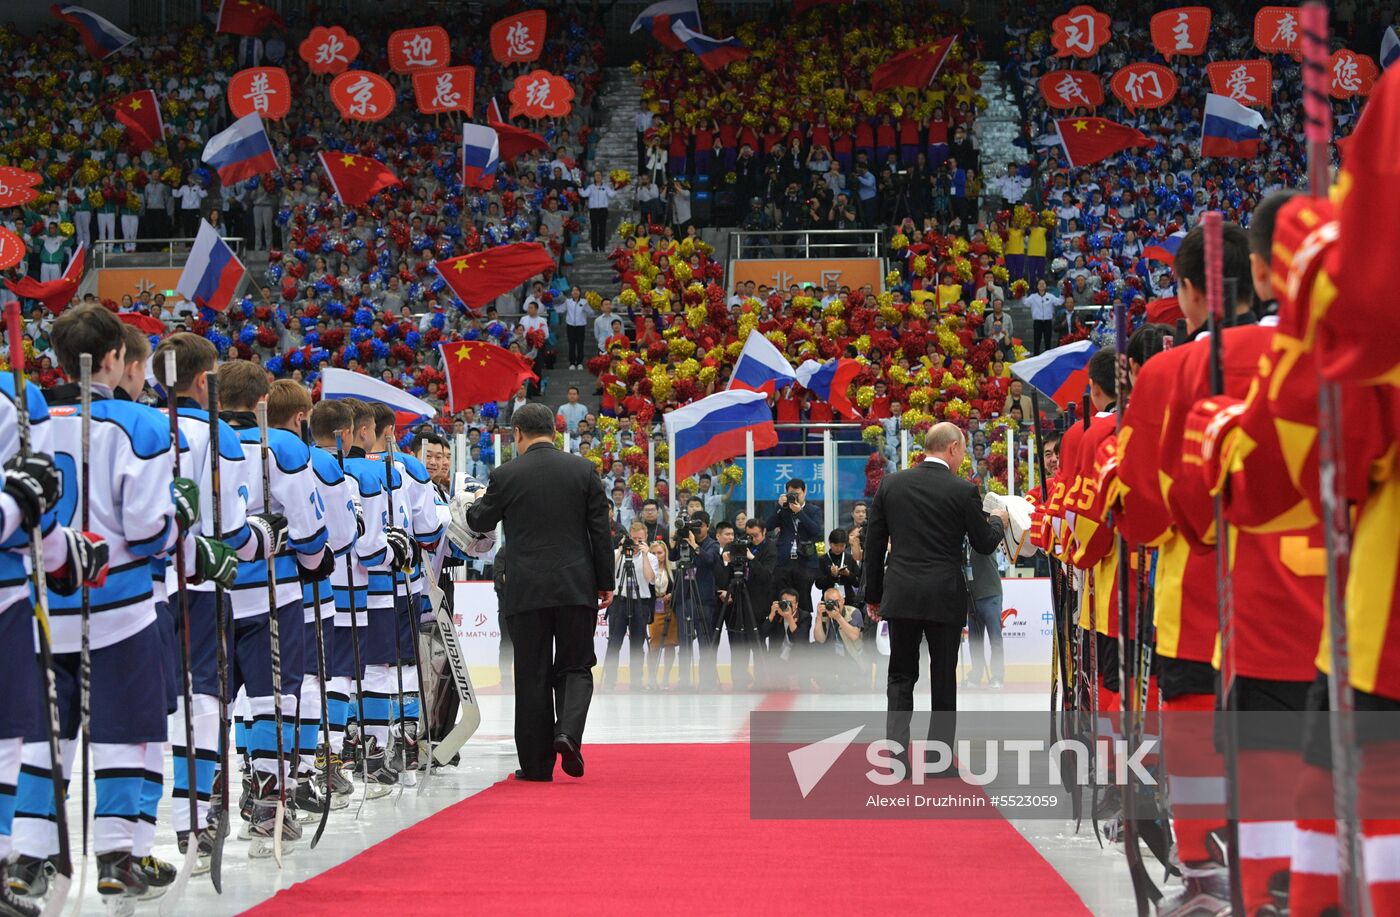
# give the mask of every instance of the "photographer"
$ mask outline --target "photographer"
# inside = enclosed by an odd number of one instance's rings
[[[790,587],[781,589],[778,597],[771,605],[766,619],[760,623],[760,637],[766,641],[770,658],[790,659],[790,645],[807,642],[811,624],[811,615],[803,612],[798,603],[797,591]]]
[[[757,654],[761,651],[762,643],[758,628],[759,619],[770,602],[773,550],[760,523],[752,523],[741,534],[735,529],[732,540],[726,540],[723,533],[728,523],[721,523],[717,528],[717,538],[724,551],[725,572],[723,581],[726,585],[719,593],[724,625],[729,634],[731,658],[731,682],[735,689],[752,688],[759,677]],[[751,670],[749,657],[752,652],[754,656]]]
[[[848,535],[851,556],[858,562],[863,562],[865,530],[868,510],[867,504],[863,501],[857,501],[852,509],[852,523],[848,530]]]
[[[816,668],[814,675],[822,687],[851,686],[868,685],[869,673],[863,662],[864,648],[862,637],[865,620],[864,612],[844,603],[841,587],[833,586],[824,590],[821,604],[813,617],[813,639],[815,644],[832,646],[837,660]],[[828,654],[817,658],[830,658]]]
[[[716,580],[724,572],[720,546],[709,534],[710,519],[703,509],[696,509],[678,517],[671,558],[678,565],[673,593],[673,605],[678,616],[681,666],[680,686],[685,689],[692,686],[691,654],[695,640],[699,639],[699,687],[712,689],[717,687],[715,628],[718,599]]]
[[[614,552],[617,588],[613,603],[607,608],[608,638],[601,688],[616,684],[617,661],[624,636],[629,637],[629,682],[640,683],[644,674],[643,651],[655,607],[653,591],[659,564],[647,548],[645,524],[633,520],[628,531],[620,537]]]
[[[777,508],[767,521],[769,531],[776,530],[775,557],[775,583],[779,588],[792,587],[796,592],[800,608],[808,618],[812,612],[810,592],[820,568],[815,545],[822,535],[822,522],[820,510],[806,502],[806,485],[801,479],[793,478],[786,483],[786,491]]]
[[[854,557],[849,545],[847,531],[835,528],[828,536],[826,555],[820,559],[820,568],[814,584],[824,591],[834,588],[840,591],[846,603],[857,607],[863,603],[859,596],[862,568],[860,564]]]

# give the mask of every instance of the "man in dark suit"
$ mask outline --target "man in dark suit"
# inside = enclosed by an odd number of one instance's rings
[[[610,604],[615,584],[609,530],[609,506],[601,480],[588,460],[559,451],[554,444],[554,414],[542,404],[526,404],[511,416],[517,457],[495,470],[486,492],[465,510],[466,527],[472,532],[491,532],[501,522],[512,559],[502,592],[501,615],[514,646],[516,703],[515,734],[520,767],[517,780],[551,781],[557,754],[567,775],[582,777],[584,765],[580,747],[592,692],[592,668],[596,663],[593,640],[597,610]]]
[[[925,460],[919,466],[884,477],[870,508],[865,559],[865,594],[868,614],[889,620],[890,652],[887,688],[889,738],[907,750],[914,689],[918,679],[920,643],[926,638],[930,647],[932,712],[928,740],[944,742],[952,750],[956,723],[956,667],[962,631],[968,615],[969,595],[963,568],[964,538],[978,551],[989,553],[1000,541],[1007,514],[1002,510],[992,520],[983,514],[976,486],[956,475],[966,454],[965,436],[958,426],[945,422],[932,427],[924,439]],[[957,773],[946,766],[943,773]]]
[[[814,545],[823,535],[821,510],[807,501],[805,481],[794,478],[787,481],[786,490],[777,507],[767,520],[767,528],[773,533],[775,556],[774,583],[777,588],[790,587],[796,589],[802,614],[809,618],[812,613],[811,590],[820,569]]]

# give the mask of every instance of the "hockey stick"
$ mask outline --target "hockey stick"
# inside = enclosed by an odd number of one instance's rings
[[[1033,417],[1030,424],[1034,433],[1035,460],[1039,487],[1040,506],[1044,507],[1049,497],[1043,448],[1041,441],[1039,422],[1040,415],[1039,392],[1033,386],[1031,392]],[[1052,660],[1050,705],[1050,728],[1049,741],[1052,748],[1058,740],[1057,708],[1061,670],[1059,655],[1061,650],[1058,635],[1058,627],[1053,627],[1052,632]],[[1060,584],[1054,562],[1046,551],[1047,561],[1050,565],[1051,597],[1052,609],[1058,606]]]
[[[277,581],[274,555],[269,552],[266,562],[269,609],[269,630],[271,650],[273,707],[276,736],[276,753],[278,792],[273,839],[274,860],[279,869],[283,866],[283,821],[286,809],[286,786],[287,780],[282,705],[280,627],[277,603]],[[262,507],[265,512],[272,513],[270,481],[270,452],[268,443],[267,400],[260,400],[255,407],[259,436],[262,489]]]
[[[191,629],[185,563],[185,532],[176,532],[175,554],[176,576],[181,625],[180,653],[186,747],[185,751],[189,817],[189,831],[185,857],[170,888],[160,903],[161,915],[173,915],[198,860],[198,834],[197,751],[193,721],[193,696],[190,639]],[[166,390],[172,448],[174,453],[173,472],[175,478],[181,478],[180,435],[176,393],[176,352],[172,349],[165,354],[164,381]],[[216,450],[219,444],[216,438],[209,446]],[[85,407],[83,420],[87,424],[87,411]],[[84,476],[88,464],[84,459]],[[84,516],[88,507],[84,499]],[[83,437],[86,448],[87,433]]]
[[[78,896],[75,901],[74,914],[80,913],[86,877],[89,841],[95,830],[95,814],[90,795],[90,782],[94,779],[91,769],[91,647],[90,642],[91,594],[89,585],[85,581],[81,587],[80,676],[79,680],[80,696],[81,811],[82,831],[81,860],[78,867]],[[90,531],[90,507],[88,499],[90,480],[92,365],[92,354],[79,354],[80,424],[79,518],[82,531]]]
[[[56,915],[62,912],[72,884],[73,867],[66,814],[64,778],[62,773],[61,732],[57,692],[47,606],[47,578],[43,560],[42,523],[37,521],[30,531],[30,580],[34,595],[34,605],[40,658],[45,680],[48,721],[48,742],[51,762],[50,773],[54,798],[58,851],[55,876],[51,882],[51,892],[42,914]],[[17,300],[7,304],[4,310],[19,440],[19,454],[26,457],[31,454],[31,433],[19,304]]]
[[[391,570],[394,625],[393,624],[399,726],[400,730],[399,744],[400,750],[396,752],[396,756],[401,753],[404,766],[399,773],[399,785],[401,789],[405,784],[404,775],[407,764],[407,756],[406,707],[403,680],[403,656],[398,622],[400,599],[399,577],[401,570]],[[388,506],[388,517],[392,524],[396,519],[394,500],[394,481],[396,470],[393,461],[392,430],[384,450],[384,468]]]
[[[315,849],[325,831],[331,806],[330,768],[331,762],[329,743],[330,732],[328,707],[326,651],[320,613],[321,604],[320,581],[319,577],[312,579],[311,586],[313,599],[316,655],[317,659],[317,674],[320,702],[320,732],[326,751],[324,760],[325,804],[316,830],[310,844],[311,849]],[[302,421],[302,440],[313,446],[308,422]],[[325,550],[330,550],[329,544]]]
[[[362,774],[362,798],[355,817],[358,819],[368,795],[369,785],[365,726],[363,671],[355,597],[352,552],[347,550],[345,557],[347,592],[350,609],[352,648],[352,660],[356,689],[357,723],[360,734]],[[336,457],[340,470],[344,473],[344,450],[341,436],[337,432],[336,441]],[[357,495],[359,485],[356,481]]]
[[[224,844],[229,828],[230,773],[229,742],[232,725],[229,698],[229,676],[226,620],[223,587],[216,582],[214,589],[215,601],[219,706],[219,727],[218,748],[219,758],[218,791],[219,805],[211,809],[210,816],[216,828],[212,842],[210,869],[211,882],[217,893],[222,893],[222,864]],[[209,371],[206,376],[208,406],[210,490],[213,528],[216,537],[222,538],[221,445],[217,371]],[[192,842],[196,842],[192,825]]]
[[[1127,544],[1116,524],[1114,536],[1117,555],[1117,585],[1120,710],[1122,715],[1121,728],[1126,753],[1134,753],[1136,719],[1134,679],[1137,675],[1134,655],[1130,652],[1129,631],[1134,630],[1140,642],[1142,634],[1132,628],[1134,608],[1130,597],[1131,576]],[[1147,917],[1153,904],[1163,897],[1147,873],[1139,846],[1136,819],[1136,792],[1131,768],[1125,770],[1125,784],[1121,791],[1122,805],[1121,821],[1123,841],[1139,917]],[[1116,342],[1115,391],[1118,402],[1115,419],[1116,433],[1120,436],[1128,397],[1127,306],[1120,300],[1114,308]],[[1145,601],[1141,582],[1144,571],[1140,563],[1137,602]]]
[[[1329,701],[1339,878],[1344,914],[1367,915],[1372,910],[1362,847],[1357,785],[1359,777],[1353,691],[1350,681],[1346,597],[1351,551],[1350,513],[1344,493],[1345,471],[1342,432],[1342,402],[1340,386],[1321,376],[1318,395],[1318,434],[1320,489],[1326,557],[1327,634],[1330,651]],[[1320,2],[1307,2],[1301,8],[1304,84],[1304,121],[1310,195],[1325,198],[1330,181],[1331,103],[1328,96],[1331,77],[1328,49],[1328,7]]]
[[[443,643],[446,656],[461,702],[460,718],[454,727],[434,748],[434,761],[441,766],[447,764],[479,727],[481,720],[481,712],[457,636],[453,616],[447,607],[444,594],[437,584],[429,581],[430,602],[433,606],[436,623]]]
[[[1215,550],[1217,585],[1217,623],[1219,636],[1220,684],[1219,698],[1225,721],[1220,732],[1220,742],[1226,777],[1226,834],[1228,849],[1226,856],[1232,903],[1232,913],[1245,914],[1239,858],[1238,738],[1235,719],[1231,714],[1231,694],[1235,675],[1233,627],[1233,593],[1230,532],[1224,517],[1224,490],[1216,492],[1213,509],[1216,539]],[[1214,394],[1224,393],[1223,330],[1228,323],[1225,313],[1223,263],[1223,215],[1218,211],[1207,211],[1200,217],[1204,235],[1205,283],[1208,306],[1210,391]]]

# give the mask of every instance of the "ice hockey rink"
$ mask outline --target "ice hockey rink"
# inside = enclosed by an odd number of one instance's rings
[[[461,871],[460,913],[496,913],[497,908],[474,906],[471,893],[475,873],[496,899],[514,896],[520,903],[510,913],[537,913],[536,887],[500,888],[493,877],[497,864],[473,854],[470,810],[479,794],[510,777],[517,764],[511,739],[513,697],[488,686],[480,698],[483,720],[477,733],[463,749],[459,766],[435,770],[425,790],[409,786],[360,806],[359,787],[348,808],[333,811],[324,837],[314,851],[308,847],[314,823],[278,870],[270,860],[249,860],[244,842],[229,838],[223,864],[223,894],[216,894],[207,876],[193,877],[175,913],[207,916],[240,914],[271,900],[278,892],[326,873],[444,810],[459,806],[467,818],[467,831],[435,853],[435,866]],[[883,709],[884,695],[803,693],[627,693],[595,693],[583,749],[590,766],[583,782],[598,784],[614,782],[639,801],[672,793],[675,781],[713,779],[714,773],[693,773],[682,755],[668,772],[641,774],[612,770],[598,762],[605,748],[646,744],[731,746],[746,742],[752,710],[832,711],[875,711]],[[1122,849],[1097,844],[1087,818],[1077,835],[1069,823],[1032,820],[1011,822],[1037,855],[1067,883],[1077,900],[1062,895],[1040,913],[1128,914],[1135,908]],[[852,851],[865,868],[923,870],[936,881],[955,884],[965,880],[953,872],[943,876],[945,845],[957,842],[957,827],[943,822],[936,832],[929,826],[927,847],[885,859],[878,851]],[[1047,710],[1048,685],[1022,682],[1000,691],[964,690],[959,699],[963,711]],[[410,869],[399,875],[381,877],[384,914],[443,914],[436,905],[420,903],[420,875]],[[675,863],[656,874],[656,901],[575,901],[575,913],[654,912],[666,898],[666,869],[684,866]],[[996,899],[1015,890],[1025,854],[1007,860],[1004,882],[991,882],[976,892],[984,913],[1007,913]],[[548,807],[569,793],[570,779],[558,773],[554,784],[516,786],[514,805]],[[679,912],[741,912],[745,909],[716,882],[712,900],[694,899]],[[181,860],[168,828],[169,798],[163,801],[156,854],[176,864]],[[638,836],[657,839],[695,814],[678,808],[669,823],[638,822]],[[308,911],[300,902],[297,913],[369,913],[350,903],[322,899]],[[742,855],[743,851],[706,850],[696,855],[735,858],[728,869],[764,869],[760,861]],[[840,845],[850,823],[830,821],[830,843]],[[88,887],[81,911],[102,913],[96,893]],[[619,858],[618,869],[658,869],[656,861],[628,862]],[[136,913],[158,913],[158,901],[140,903]],[[502,842],[500,820],[493,820],[492,842]],[[928,913],[947,913],[930,901]]]

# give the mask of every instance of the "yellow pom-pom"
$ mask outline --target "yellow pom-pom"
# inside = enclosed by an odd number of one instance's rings
[[[863,409],[868,409],[873,403],[875,396],[874,386],[868,385],[858,387],[856,395],[856,402],[859,407]]]
[[[66,221],[59,223],[59,229],[61,234],[66,237],[72,237],[75,233],[75,227],[73,223]]]
[[[732,464],[725,467],[720,474],[720,482],[726,486],[736,486],[742,482],[744,474],[742,466],[736,464]]]

